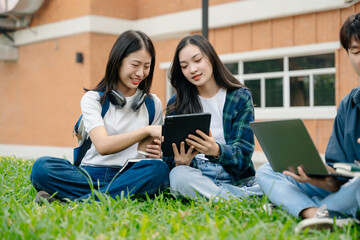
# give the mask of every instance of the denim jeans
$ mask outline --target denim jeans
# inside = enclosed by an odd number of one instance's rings
[[[360,209],[360,177],[353,178],[342,186],[337,192],[333,193],[327,191],[307,183],[302,183],[298,182],[291,177],[282,174],[278,172],[274,172],[269,163],[263,165],[257,170],[256,177],[260,186],[268,197],[270,201],[276,205],[281,207],[293,216],[298,216],[302,210],[312,207],[319,207],[325,204],[327,209],[345,213],[355,217],[357,209]]]
[[[142,195],[146,192],[150,196],[169,186],[169,171],[168,167],[164,162],[157,160],[146,160],[135,163],[131,168],[118,175],[119,168],[86,166],[82,167],[76,167],[67,160],[53,157],[41,157],[35,161],[31,172],[30,179],[32,183],[37,191],[43,190],[51,194],[56,193],[55,197],[62,200],[67,199],[74,201],[87,198],[92,195],[91,184],[93,189],[108,194],[113,198],[124,196],[138,195]]]
[[[170,189],[174,194],[187,196],[193,198],[204,197],[208,199],[212,199],[219,200],[220,198],[224,199],[235,198],[243,198],[252,195],[260,196],[263,194],[257,183],[255,177],[247,179],[244,183],[244,186],[240,187],[232,185],[230,176],[223,168],[220,164],[212,163],[206,160],[197,160],[197,168],[181,165],[174,168],[170,171]]]

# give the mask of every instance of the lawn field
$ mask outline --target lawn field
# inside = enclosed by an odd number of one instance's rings
[[[90,200],[80,203],[74,202],[39,205],[34,203],[36,192],[29,179],[33,160],[24,160],[13,157],[0,157],[0,239],[94,239],[98,240],[115,239],[216,239],[360,239],[360,226],[354,224],[331,232],[327,230],[306,230],[298,234],[294,234],[294,229],[300,220],[279,209],[274,209],[269,216],[261,207],[268,200],[251,198],[242,201],[238,200],[232,200],[215,203],[202,200],[196,201],[175,199],[168,193],[159,194],[155,199],[136,199],[124,198],[115,200],[103,195],[98,202]]]

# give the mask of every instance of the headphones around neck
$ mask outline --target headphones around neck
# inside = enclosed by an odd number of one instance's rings
[[[113,90],[112,89],[109,93],[109,101],[116,107],[122,109],[125,105],[127,101],[126,102],[126,97],[117,89]],[[144,102],[145,101],[146,93],[145,92],[141,90],[139,94],[138,93],[131,105],[131,107],[136,113],[141,106]]]

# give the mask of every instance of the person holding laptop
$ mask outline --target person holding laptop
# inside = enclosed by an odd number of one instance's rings
[[[274,172],[269,164],[264,164],[257,170],[256,177],[259,184],[272,203],[285,209],[292,215],[304,218],[294,231],[298,231],[306,227],[313,227],[317,228],[324,227],[333,227],[333,217],[337,226],[342,226],[352,221],[359,222],[360,194],[360,177],[356,177],[345,183],[337,178],[333,177],[318,178],[308,177],[302,167],[298,167],[298,174],[288,171],[282,173]],[[354,89],[340,102],[332,131],[325,154],[326,166],[329,172],[336,172],[331,166],[335,163],[340,162],[352,163],[356,160],[360,160],[360,145],[356,142],[360,142],[360,87]],[[340,39],[342,47],[346,50],[351,64],[358,76],[360,76],[360,13],[349,16],[343,25],[340,31]]]
[[[254,118],[254,111],[252,97],[250,91],[231,74],[220,60],[216,52],[208,40],[199,34],[182,38],[176,49],[169,77],[172,85],[177,93],[168,101],[166,115],[188,114],[206,112],[211,113],[210,131],[208,135],[201,131],[197,130],[198,136],[190,134],[185,141],[178,146],[173,144],[174,157],[162,157],[172,169],[170,173],[170,186],[173,193],[193,198],[203,197],[217,200],[221,198],[244,197],[251,195],[263,195],[256,181],[254,167],[251,159],[254,149],[254,136],[249,124]],[[189,149],[185,151],[185,144],[190,145]]]
[[[108,195],[114,199],[124,196],[152,196],[168,186],[169,182],[168,176],[169,172],[168,166],[162,161],[150,159],[161,158],[160,140],[161,136],[162,112],[163,112],[160,99],[149,92],[151,87],[155,65],[155,51],[152,41],[144,32],[128,30],[124,32],[119,36],[111,50],[106,68],[105,75],[95,88],[90,90],[86,89],[81,101],[81,108],[86,132],[88,132],[92,142],[91,147],[86,153],[79,167],[72,164],[67,160],[53,157],[42,157],[36,160],[32,168],[30,179],[33,185],[38,192],[34,201],[41,203],[46,199],[50,202],[57,200],[78,200],[85,199],[93,195],[93,189]],[[136,162],[130,169],[120,173],[119,171],[129,158],[147,158],[137,152],[137,143],[150,136],[158,139],[146,147],[146,155],[150,160]],[[149,116],[145,101],[145,95],[154,101],[154,118],[150,126],[149,122]],[[106,114],[102,117],[102,107],[108,96],[110,103]]]

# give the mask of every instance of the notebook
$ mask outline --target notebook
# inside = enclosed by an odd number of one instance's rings
[[[208,135],[210,127],[211,115],[210,113],[196,113],[194,114],[187,114],[168,116],[165,117],[164,124],[162,127],[162,134],[163,138],[162,147],[163,156],[167,157],[174,156],[172,147],[172,143],[175,143],[179,151],[181,141],[185,141],[189,134],[198,135],[194,132],[198,129]],[[185,142],[185,150],[188,151],[189,147]]]
[[[328,173],[328,172],[303,122],[301,119],[292,119],[290,120],[262,121],[256,122],[251,122],[250,125],[268,160],[274,171],[280,172],[287,170],[297,173],[297,166],[302,166],[308,176],[318,177],[325,176],[344,176],[340,174]]]

